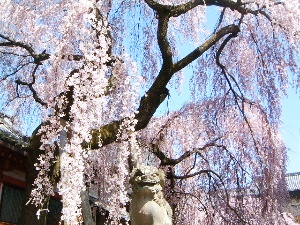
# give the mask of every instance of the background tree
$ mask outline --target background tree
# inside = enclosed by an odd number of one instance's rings
[[[280,122],[280,98],[291,80],[298,87],[299,17],[299,1],[247,0],[179,0],[141,1],[129,0],[27,1],[10,1],[0,2],[1,12],[0,20],[1,94],[0,110],[14,118],[15,126],[28,132],[34,130],[28,152],[29,158],[27,194],[31,193],[30,204],[25,206],[21,224],[44,224],[45,218],[35,221],[34,210],[44,214],[49,196],[53,194],[55,186],[63,197],[63,219],[66,224],[75,224],[82,219],[82,193],[92,185],[99,195],[99,206],[109,211],[110,218],[114,223],[127,218],[126,207],[129,200],[128,176],[131,165],[128,161],[131,149],[139,160],[163,168],[167,173],[166,195],[175,213],[174,224],[282,224],[281,208],[285,193],[285,184],[284,180],[286,151],[278,134]],[[190,96],[184,96],[186,101],[180,110],[163,115],[159,118],[152,117],[167,96],[171,101],[174,89],[179,91],[182,80],[190,79]],[[189,68],[184,74],[183,68]]]

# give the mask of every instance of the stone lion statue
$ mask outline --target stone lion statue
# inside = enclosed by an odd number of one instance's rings
[[[151,166],[141,166],[138,168],[134,168],[131,174],[130,182],[133,190],[130,211],[131,225],[172,225],[172,210],[168,202],[164,199],[162,190],[165,182],[165,175],[163,171]]]

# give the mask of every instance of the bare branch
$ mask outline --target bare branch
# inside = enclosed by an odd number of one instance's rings
[[[43,53],[37,54],[36,54],[33,48],[29,45],[21,42],[15,41],[8,37],[4,35],[0,34],[0,38],[1,38],[7,41],[5,42],[0,42],[0,46],[9,47],[19,47],[24,49],[29,53],[31,57],[33,57],[35,65],[36,64],[42,64],[42,61],[44,61],[50,58],[51,54],[46,53],[46,51],[41,52]],[[78,55],[74,54],[76,55],[64,55],[58,56],[62,59],[78,61],[84,58],[82,55]]]
[[[23,48],[28,51],[31,56],[34,57],[35,55],[35,53],[32,47],[24,43],[15,41],[4,35],[0,34],[0,38],[1,38],[7,41],[8,42],[0,43],[0,46],[16,47],[20,47]]]
[[[27,62],[27,63],[21,65],[16,68],[15,71],[9,74],[4,75],[1,79],[1,81],[3,81],[10,77],[11,76],[15,75],[16,74],[22,69],[26,66],[30,64],[31,64],[31,62]]]
[[[148,5],[151,8],[157,12],[168,12],[171,18],[172,17],[176,17],[183,14],[196,7],[200,5],[217,5],[218,3],[218,1],[214,0],[193,0],[188,2],[184,4],[178,5],[166,5],[160,4],[152,0],[145,0],[145,1]]]
[[[181,156],[176,159],[173,159],[166,156],[159,148],[157,144],[151,144],[151,152],[161,161],[161,165],[165,166],[167,165],[174,166],[180,163],[189,157],[194,154],[202,151],[210,147],[218,146],[215,144],[217,143],[215,142],[222,138],[220,137],[218,137],[204,145],[203,147],[195,148],[191,151],[187,151],[182,154]]]
[[[213,5],[218,5],[218,1],[214,0],[194,0],[187,2],[187,3],[175,6],[173,6],[171,10],[171,14],[174,18],[175,17],[179,16],[183,14],[200,5],[208,5],[206,6]]]
[[[207,174],[212,173],[218,177],[219,178],[221,177],[218,174],[211,170],[201,170],[199,171],[198,171],[192,174],[182,175],[183,176],[172,174],[168,174],[167,177],[168,179],[172,178],[177,179],[185,179],[190,178],[196,176],[198,176],[202,174]]]
[[[39,64],[36,64],[33,70],[32,75],[32,81],[30,83],[19,80],[19,79],[15,81],[17,85],[21,85],[28,86],[29,90],[32,92],[32,96],[36,102],[42,105],[42,106],[46,106],[47,104],[40,98],[39,98],[37,93],[33,86],[35,83],[35,74],[38,68]]]

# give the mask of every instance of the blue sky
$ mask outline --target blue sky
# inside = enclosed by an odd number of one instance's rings
[[[295,172],[300,172],[300,98],[300,94],[296,94],[294,89],[289,89],[289,98],[282,98],[282,120],[283,124],[280,132],[286,145],[288,149],[288,153],[287,170],[288,173]]]

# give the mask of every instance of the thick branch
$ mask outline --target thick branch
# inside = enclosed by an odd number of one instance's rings
[[[170,17],[176,17],[186,13],[192,9],[198,6],[217,6],[225,8],[230,8],[231,10],[235,10],[242,14],[251,14],[256,15],[261,14],[265,16],[268,20],[270,20],[270,16],[264,11],[265,7],[263,4],[260,8],[259,8],[255,10],[250,9],[246,7],[247,3],[243,3],[242,1],[220,0],[192,0],[186,3],[179,5],[166,5],[160,4],[152,0],[145,0],[149,7],[158,12],[164,11],[168,11]],[[277,4],[281,4],[279,3],[274,3]]]
[[[201,5],[208,5],[206,6],[214,5],[218,5],[218,1],[214,0],[194,0],[187,2],[187,3],[175,6],[172,7],[171,11],[171,15],[175,17],[179,16],[198,6]]]
[[[173,75],[169,73],[164,74],[162,71],[159,76],[156,79],[154,83],[147,93],[141,98],[140,105],[138,109],[138,113],[136,115],[135,119],[139,120],[138,121],[136,125],[136,130],[140,130],[146,127],[154,114],[156,110],[169,94],[169,90],[165,87]]]
[[[168,25],[169,19],[169,15],[164,13],[162,13],[158,15],[158,20],[157,39],[158,43],[162,56],[164,66],[172,66],[172,52],[167,36]]]
[[[159,149],[157,145],[153,144],[152,145],[152,152],[155,156],[159,158],[161,162],[161,165],[165,166],[168,165],[174,166],[182,161],[192,155],[192,153],[191,151],[187,151],[182,155],[178,158],[177,159],[173,159],[168,157]]]
[[[116,141],[118,132],[119,132],[120,126],[124,120],[119,120],[121,121],[114,121],[108,124],[103,126],[99,129],[95,129],[91,130],[91,135],[92,135],[91,139],[89,143],[86,142],[82,143],[82,147],[86,148],[88,147],[92,149],[97,149],[101,147],[99,146],[104,146]]]
[[[167,165],[174,166],[180,163],[184,160],[191,156],[193,154],[198,153],[210,147],[218,146],[216,144],[216,142],[222,137],[219,137],[209,142],[202,147],[196,148],[191,151],[187,151],[182,154],[182,155],[175,159],[170,158],[165,155],[159,148],[156,144],[152,144],[152,153],[161,160],[161,165]]]
[[[162,94],[159,96],[152,90],[149,95],[146,95],[142,97],[138,113],[136,114],[135,118],[138,121],[135,127],[136,131],[140,130],[146,127],[156,110],[166,97],[169,91],[163,85],[162,90],[166,92],[166,94]],[[119,131],[120,127],[122,123],[126,118],[117,121],[113,121],[110,123],[101,127],[100,129],[95,129],[91,130],[91,135],[92,137],[89,143],[84,142],[82,145],[84,147],[89,147],[92,149],[97,149],[103,146],[111,143],[117,140],[117,135]]]
[[[199,57],[212,46],[223,37],[230,33],[235,35],[239,32],[239,28],[235,25],[231,25],[221,29],[211,38],[201,46],[188,55],[173,66],[169,61],[170,56],[166,51],[165,53],[166,58],[158,75],[153,84],[145,95],[141,99],[139,108],[135,118],[138,121],[135,127],[136,131],[140,130],[146,127],[156,110],[168,95],[168,90],[166,87],[168,83],[174,74],[178,71],[183,68],[198,57]],[[99,129],[95,129],[91,131],[92,139],[90,143],[85,143],[82,145],[86,147],[88,146],[94,149],[99,148],[99,147],[116,141],[116,137],[118,133],[121,124],[123,120],[118,121],[114,121],[104,126]],[[161,48],[164,52],[164,44],[169,45],[162,41]],[[168,20],[165,18],[166,22]],[[162,35],[163,37],[166,33]]]
[[[172,6],[168,5],[164,5],[156,2],[157,1],[149,0],[145,0],[146,4],[152,9],[158,12],[159,11],[168,11],[170,10]]]
[[[245,6],[245,5],[249,3],[243,3],[240,1],[220,0],[193,0],[186,3],[172,7],[171,11],[171,15],[175,17],[180,15],[184,14],[194,8],[201,5],[204,6],[212,6],[212,5],[226,8],[227,7],[233,10],[236,10],[240,12],[241,13],[251,13],[251,10],[246,9]]]
[[[199,57],[212,46],[223,37],[230,33],[236,36],[240,29],[234,25],[229,25],[229,26],[222,28],[211,37],[211,38],[198,48],[181,60],[174,65],[170,62],[172,55],[166,52],[164,54],[165,48],[169,47],[167,43],[162,42],[160,45],[162,50],[162,55],[166,54],[165,55],[165,59],[159,74],[155,80],[153,84],[146,94],[146,95],[142,97],[136,118],[138,122],[136,126],[136,130],[139,130],[145,128],[152,117],[156,110],[166,97],[168,95],[168,91],[166,87],[171,78],[172,78],[173,74],[177,72]]]
[[[197,59],[199,57],[211,47],[214,45],[221,39],[225,36],[229,34],[231,34],[234,36],[236,36],[239,31],[240,31],[238,26],[234,25],[229,25],[227,26],[222,28],[211,36],[208,40],[189,54],[185,57],[176,63],[173,68],[173,73],[177,72],[185,67],[193,61]]]
[[[155,2],[157,1],[149,0],[145,0],[149,7],[156,11],[156,12],[167,11],[169,12],[170,16],[175,17],[185,13],[199,5],[218,5],[218,1],[216,0],[193,0],[183,4],[179,5],[166,5]]]
[[[141,98],[139,107],[138,112],[135,117],[137,121],[135,128],[136,131],[140,130],[146,127],[159,106],[165,99],[169,94],[169,92],[166,86],[172,77],[173,73],[170,73],[170,66],[163,66],[159,74],[155,80],[153,84],[145,95]],[[90,148],[99,148],[102,143],[104,145],[111,143],[116,140],[116,136],[121,125],[124,120],[123,119],[119,121],[114,121],[100,128],[100,130],[91,130],[92,137],[92,141],[90,144]],[[101,140],[101,144],[99,142]]]

